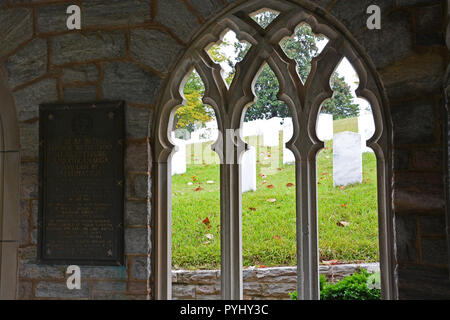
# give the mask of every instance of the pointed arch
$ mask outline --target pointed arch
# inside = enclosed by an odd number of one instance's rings
[[[239,159],[248,146],[236,132],[240,128],[245,107],[255,99],[252,87],[262,65],[268,63],[280,81],[279,98],[288,104],[293,115],[294,135],[287,145],[296,155],[296,175],[298,283],[299,296],[305,299],[318,299],[319,295],[317,221],[316,156],[324,143],[317,138],[315,128],[322,103],[332,96],[329,80],[340,61],[345,57],[353,64],[361,80],[357,95],[368,100],[374,111],[376,130],[368,145],[375,150],[378,166],[378,185],[380,252],[382,276],[382,294],[384,299],[396,299],[393,219],[391,211],[392,144],[392,128],[387,101],[380,78],[370,60],[362,48],[340,22],[330,16],[317,15],[318,7],[309,2],[297,0],[252,0],[231,6],[205,25],[176,65],[174,70],[167,79],[157,104],[158,109],[153,124],[153,237],[153,291],[155,299],[171,299],[170,250],[167,240],[170,234],[170,165],[167,160],[174,146],[168,140],[168,127],[172,109],[183,100],[178,90],[183,77],[192,65],[199,71],[207,89],[203,100],[215,106],[218,115],[219,139],[214,146],[216,152],[221,155],[221,178],[222,298],[227,299],[242,299],[242,291],[241,178]],[[313,59],[310,75],[304,85],[300,80],[293,61],[284,54],[279,45],[282,39],[293,34],[297,25],[307,23],[314,33],[324,35],[330,40],[321,54]],[[229,88],[225,86],[220,73],[220,66],[212,62],[204,50],[210,43],[218,41],[226,28],[232,29],[240,40],[247,40],[252,46],[243,61],[236,65],[236,74]],[[263,8],[270,8],[281,13],[264,29],[249,16]]]

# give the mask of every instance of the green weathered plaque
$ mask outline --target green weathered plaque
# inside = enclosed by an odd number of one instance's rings
[[[40,173],[39,182],[38,255],[41,263],[87,265],[122,265],[124,241],[123,229],[124,195],[124,122],[124,106],[122,102],[99,102],[86,104],[57,104],[40,106],[40,150],[39,157]]]

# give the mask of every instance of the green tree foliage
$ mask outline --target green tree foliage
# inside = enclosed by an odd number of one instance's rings
[[[198,73],[194,70],[189,76],[184,87],[184,96],[186,100],[186,105],[180,107],[177,111],[175,115],[176,129],[185,129],[192,132],[199,127],[203,126],[205,123],[214,119],[214,110],[207,105],[203,104],[202,99],[205,89],[204,85]],[[216,63],[220,63],[226,61],[227,59],[221,51],[220,45],[213,45],[208,51],[209,54]],[[224,42],[224,45],[231,45],[225,42]]]
[[[344,77],[340,77],[336,71],[331,78],[331,85],[333,92],[334,90],[333,98],[326,101],[323,105],[321,111],[325,113],[332,114],[335,120],[339,119],[356,117],[359,116],[359,105],[353,103],[353,97],[350,91],[350,87],[345,81]]]
[[[194,70],[189,76],[184,87],[184,95],[186,102],[186,104],[178,109],[175,114],[175,118],[176,128],[178,129],[182,128],[192,132],[214,118],[214,110],[202,102],[202,98],[205,90],[204,85],[198,73]]]
[[[274,12],[270,11],[264,11],[252,17],[252,19],[258,23],[261,27],[265,29],[266,28],[277,18],[278,14]]]
[[[266,64],[263,68],[255,84],[255,93],[257,97],[257,102],[247,110],[245,121],[249,121],[259,119],[268,119],[274,117],[290,117],[290,112],[288,106],[277,98],[279,87],[278,79],[270,67]],[[281,46],[288,57],[296,61],[298,73],[303,82],[305,82],[311,70],[311,61],[317,54],[319,49],[316,45],[318,41],[323,40],[323,36],[315,36],[309,26],[302,25],[297,28],[293,37],[283,40]],[[332,78],[332,88],[334,91],[334,96],[324,104],[322,111],[333,114],[335,119],[359,116],[359,111],[358,105],[354,104],[349,85],[345,83],[344,78],[335,73]],[[276,15],[271,12],[265,12],[252,18],[265,28],[275,19]],[[250,48],[242,43],[235,43],[235,50],[237,58],[236,62],[242,61]],[[230,75],[228,82],[235,75]],[[229,62],[230,66],[234,62]]]
[[[275,74],[266,63],[262,69],[256,82],[254,90],[258,101],[246,111],[245,121],[260,119],[268,119],[274,117],[286,118],[290,116],[289,107],[282,101],[278,100],[279,83]],[[195,71],[189,76],[184,89],[184,93],[187,103],[178,109],[175,118],[177,128],[184,128],[191,132],[205,123],[214,119],[214,111],[209,107],[203,104],[202,97],[205,89],[199,75]],[[316,44],[324,37],[314,35],[308,25],[302,25],[297,28],[293,37],[284,39],[281,46],[288,57],[296,61],[297,65],[297,71],[301,79],[305,82],[310,72],[312,58],[317,55],[319,49]],[[332,77],[331,83],[334,93],[333,98],[324,103],[322,111],[333,115],[335,119],[359,116],[359,105],[354,104],[349,85],[345,83],[344,78],[335,73]],[[210,57],[217,63],[227,62],[232,70],[225,80],[229,86],[235,75],[235,65],[244,59],[251,46],[247,43],[235,42],[235,57],[226,57],[221,50],[221,45],[213,45],[208,51]],[[272,12],[264,12],[253,17],[261,26],[266,27],[278,16]],[[222,46],[230,46],[225,41]]]

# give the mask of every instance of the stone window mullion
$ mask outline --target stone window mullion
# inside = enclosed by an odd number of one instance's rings
[[[286,146],[294,153],[296,161],[297,261],[298,290],[300,299],[319,299],[319,268],[316,155],[324,144],[316,136],[315,127],[322,103],[333,95],[329,83],[330,77],[344,56],[351,60],[360,79],[357,95],[368,100],[373,109],[376,131],[368,144],[377,154],[379,217],[380,254],[383,298],[395,299],[393,222],[391,210],[391,186],[388,180],[392,177],[390,144],[391,125],[384,117],[382,85],[376,74],[359,51],[353,47],[347,36],[321,18],[316,18],[308,10],[290,4],[276,9],[282,13],[265,31],[248,22],[246,15],[253,9],[272,4],[272,1],[251,0],[248,4],[232,9],[220,17],[215,28],[204,30],[196,39],[180,61],[169,79],[159,104],[160,108],[155,125],[157,151],[154,158],[159,160],[154,165],[153,214],[153,279],[155,290],[152,295],[157,299],[171,299],[171,236],[170,165],[167,160],[173,147],[165,136],[173,109],[182,102],[179,88],[186,74],[194,65],[204,81],[206,89],[203,101],[214,106],[221,135],[213,147],[221,159],[220,169],[221,245],[221,279],[223,299],[243,299],[242,252],[242,215],[241,168],[238,160],[246,143],[233,134],[239,127],[245,105],[252,102],[253,96],[251,86],[263,63],[268,63],[280,81],[279,97],[290,106],[294,128],[294,137]],[[315,34],[324,34],[330,41],[320,55],[312,60],[311,74],[303,85],[295,71],[294,61],[287,58],[277,46],[283,38],[293,33],[296,27],[303,22],[308,23]],[[246,39],[252,46],[246,57],[236,68],[238,72],[229,89],[220,80],[220,67],[212,62],[203,51],[208,44],[217,42],[228,27],[234,29],[239,39]]]

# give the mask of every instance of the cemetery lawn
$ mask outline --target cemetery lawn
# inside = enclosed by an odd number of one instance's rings
[[[333,122],[334,130],[333,130],[335,134],[338,133],[346,131],[357,132],[358,132],[358,118],[349,118],[351,119],[346,119],[334,120]]]
[[[379,260],[378,251],[378,227],[377,208],[376,163],[375,155],[371,153],[363,153],[363,183],[339,188],[333,188],[332,145],[330,140],[326,145],[326,149],[319,153],[317,169],[319,226],[319,242],[320,262],[336,260],[340,263],[361,262],[374,262]],[[242,215],[243,261],[244,267],[255,266],[296,266],[295,185],[295,165],[281,165],[277,169],[257,163],[257,192],[245,192],[242,197]],[[173,265],[175,269],[220,269],[220,230],[219,179],[220,169],[218,164],[206,165],[197,164],[188,166],[187,172],[183,175],[174,175],[172,181]],[[258,153],[263,156],[269,153],[275,154],[278,148],[261,148]],[[268,202],[269,198],[276,201]]]

